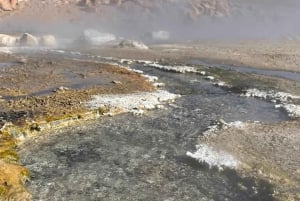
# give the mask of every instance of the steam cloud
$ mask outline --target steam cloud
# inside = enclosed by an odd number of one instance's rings
[[[291,37],[297,38],[300,33],[300,27],[297,21],[300,16],[299,10],[300,4],[299,0],[254,0],[250,1],[244,0],[230,0],[231,16],[221,18],[204,16],[200,17],[196,20],[190,19],[186,14],[186,0],[175,0],[171,1],[162,1],[147,12],[138,5],[127,5],[127,9],[109,6],[105,6],[106,11],[103,14],[83,12],[75,21],[63,20],[48,22],[42,22],[32,18],[22,19],[14,16],[0,22],[0,28],[2,33],[21,32],[48,33],[54,34],[60,36],[76,38],[81,34],[84,29],[91,28],[98,29],[99,31],[112,33],[118,36],[133,39],[144,39],[145,33],[160,30],[164,30],[170,32],[172,40],[176,41],[197,39],[222,40],[264,39],[275,39]]]

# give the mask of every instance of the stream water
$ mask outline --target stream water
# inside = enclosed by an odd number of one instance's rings
[[[240,178],[234,170],[219,171],[215,168],[211,169],[187,157],[186,152],[195,150],[197,139],[214,121],[222,119],[227,122],[238,121],[248,121],[279,122],[288,118],[284,113],[274,108],[273,104],[258,99],[241,97],[239,94],[231,93],[215,86],[210,82],[194,74],[177,74],[139,66],[132,66],[137,69],[142,70],[147,74],[158,76],[160,82],[164,82],[168,91],[183,95],[173,105],[168,105],[166,110],[153,110],[142,116],[136,116],[128,114],[104,118],[89,122],[84,122],[80,125],[53,132],[49,135],[40,136],[30,140],[23,144],[19,152],[21,161],[31,172],[31,179],[26,186],[35,200],[76,200],[80,201],[84,200],[131,201],[137,200],[166,201],[177,201],[187,200],[192,201],[231,200],[235,201],[272,200],[272,186],[266,182],[249,178]]]
[[[232,70],[244,73],[252,73],[262,75],[277,77],[287,79],[296,81],[300,81],[300,73],[296,72],[292,72],[280,70],[260,69],[251,67],[243,66],[232,65],[218,64],[206,62],[202,61],[204,60],[197,59],[193,59],[186,62],[190,65],[202,65],[211,67],[215,67],[224,69],[228,70]]]

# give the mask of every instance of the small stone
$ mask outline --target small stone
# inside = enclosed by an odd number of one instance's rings
[[[220,87],[224,87],[226,85],[225,82],[221,82],[223,81],[215,83],[214,84],[214,85]]]
[[[278,109],[282,107],[282,105],[280,104],[278,104],[274,106],[277,110]]]
[[[200,75],[201,75],[205,76],[206,74],[206,72],[204,71],[200,71]]]
[[[120,42],[119,45],[120,48],[133,48],[135,49],[146,50],[150,48],[143,43],[139,41],[129,40],[124,40]]]
[[[210,80],[214,80],[216,78],[212,76],[206,76],[205,79]]]
[[[166,85],[163,83],[159,83],[155,82],[154,84],[153,82],[153,86],[159,88],[160,87],[164,87]]]
[[[139,109],[136,109],[132,110],[132,113],[135,115],[140,116],[144,114],[144,110]]]
[[[21,58],[18,58],[17,63],[22,64],[26,64],[27,62],[27,58],[23,57],[19,57]]]
[[[64,92],[68,90],[69,90],[69,88],[62,86],[60,86],[60,87],[54,90],[54,92]]]
[[[113,80],[112,83],[115,84],[122,84],[122,82],[115,80]]]
[[[154,63],[152,61],[142,60],[138,60],[137,63],[139,64],[148,65]]]
[[[129,65],[133,63],[133,61],[131,60],[126,59],[122,59],[121,58],[120,63]]]

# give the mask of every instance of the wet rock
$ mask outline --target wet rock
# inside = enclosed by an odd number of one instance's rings
[[[200,75],[205,76],[206,74],[206,72],[204,71],[200,71]]]
[[[205,79],[213,81],[211,80],[215,80],[215,77],[211,76],[206,76]]]
[[[53,47],[57,45],[57,42],[55,36],[51,35],[45,35],[41,37],[40,41],[40,45],[49,47]]]
[[[20,64],[26,64],[28,61],[26,57],[19,57],[16,62]]]
[[[0,112],[0,119],[7,122],[13,122],[22,121],[27,118],[27,117],[31,115],[28,112],[24,111],[2,111],[4,112]]]
[[[135,61],[139,64],[146,65],[148,65],[154,63],[153,61],[141,60],[140,60]]]
[[[19,44],[22,46],[37,46],[39,44],[38,39],[34,36],[28,33],[24,33],[20,38]]]
[[[54,92],[60,92],[64,93],[65,91],[70,90],[68,87],[60,86],[60,87],[54,90]]]
[[[154,82],[158,80],[158,77],[156,76],[152,76],[144,74],[141,75],[148,80],[150,82]]]
[[[214,83],[215,86],[220,87],[225,87],[226,85],[226,83],[221,81]]]
[[[154,86],[158,88],[166,86],[165,85],[165,83],[160,83],[157,82],[153,83]]]
[[[133,63],[135,61],[127,59],[122,59],[121,58],[120,63],[129,65]]]
[[[0,34],[0,46],[8,46],[6,47],[12,46],[16,46],[18,42],[18,38],[17,37],[3,34]]]
[[[139,41],[129,40],[124,40],[120,42],[118,46],[122,48],[133,48],[135,49],[146,50],[150,48],[143,43]]]
[[[116,40],[116,39],[115,35],[108,33],[103,33],[93,29],[86,29],[88,30],[84,30],[84,31],[80,37],[79,40],[80,43],[91,45],[101,45],[108,42]]]
[[[122,82],[115,80],[113,80],[112,83],[115,84],[122,84]]]

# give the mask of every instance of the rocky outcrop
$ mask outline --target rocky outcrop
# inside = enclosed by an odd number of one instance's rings
[[[0,9],[6,11],[11,11],[16,9],[17,8],[18,0],[0,0]]]
[[[188,14],[188,16],[194,19],[195,18],[206,15],[207,16],[213,16],[222,17],[230,15],[230,5],[229,0],[82,0],[81,5],[89,7],[89,8],[106,5],[120,7],[120,8],[124,7],[124,8],[128,9],[127,5],[138,6],[147,10],[152,10],[155,8],[160,8],[164,4],[170,4],[170,6],[178,7],[182,9],[184,14]]]
[[[120,42],[118,46],[118,47],[123,48],[131,48],[135,49],[146,50],[150,48],[143,43],[139,41],[129,40],[124,40]]]
[[[189,4],[189,9],[188,13],[191,18],[197,18],[197,17],[206,15],[209,16],[213,16],[222,17],[230,15],[230,5],[228,0],[190,0],[188,4]]]
[[[38,39],[34,36],[28,33],[24,33],[20,38],[20,41],[19,42],[21,46],[37,46],[39,44]]]
[[[24,46],[28,46],[33,47],[38,46],[53,47],[57,46],[57,41],[54,35],[44,35],[39,37],[28,33],[24,33],[24,34],[17,36],[14,35],[0,34],[0,47],[9,47]]]
[[[179,9],[182,15],[187,15],[191,18],[194,19],[204,15],[211,16],[216,16],[221,17],[230,15],[231,11],[231,6],[230,4],[231,0],[84,0],[70,1],[58,0],[54,1],[50,0],[44,0],[42,4],[39,1],[40,6],[53,5],[54,3],[56,9],[62,8],[72,4],[77,4],[81,6],[86,7],[88,11],[101,11],[105,10],[108,6],[115,7],[128,11],[137,7],[139,7],[150,13],[156,13],[152,11],[168,9],[174,7],[175,9]],[[0,9],[7,11],[11,11],[17,8],[18,3],[29,1],[27,0],[0,0]],[[31,3],[33,5],[37,4],[37,0],[34,1],[32,0]]]

